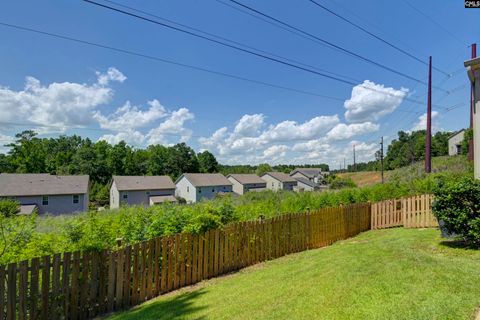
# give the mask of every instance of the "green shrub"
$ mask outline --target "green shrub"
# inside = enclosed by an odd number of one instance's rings
[[[10,217],[17,214],[20,210],[20,203],[17,201],[10,199],[2,199],[4,200],[0,200],[0,214],[4,217]]]
[[[434,214],[439,221],[443,221],[444,227],[448,233],[458,235],[470,244],[480,248],[480,181],[474,179],[469,177],[465,177],[458,180],[450,180],[444,179],[440,180],[434,192],[435,196],[435,201],[432,206]]]

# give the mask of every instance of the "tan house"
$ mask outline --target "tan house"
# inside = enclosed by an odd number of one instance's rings
[[[49,213],[54,215],[88,211],[89,195],[89,175],[70,175],[66,176],[52,175],[44,173],[38,174],[18,174],[2,173],[0,176],[0,198],[10,198],[20,202],[21,206],[20,211],[21,214],[30,214],[36,210],[39,214]]]
[[[226,177],[233,185],[233,192],[242,195],[250,191],[261,191],[266,190],[266,181],[262,179],[258,176],[254,174],[231,174]]]
[[[199,201],[202,199],[212,199],[218,194],[231,193],[233,185],[226,177],[218,173],[185,173],[176,180],[176,196],[183,198],[189,203],[194,203]]]
[[[280,172],[268,172],[260,177],[266,182],[266,188],[274,191],[281,190],[285,190],[292,191],[297,184],[297,180],[287,174]]]
[[[464,139],[465,133],[465,129],[463,129],[459,131],[450,136],[448,140],[448,152],[450,156],[458,155],[462,153],[462,144]]]
[[[175,195],[175,185],[170,177],[166,176],[113,176],[113,178],[110,190],[110,207],[111,209],[120,207],[120,205],[138,205],[149,206],[166,202],[177,202]]]

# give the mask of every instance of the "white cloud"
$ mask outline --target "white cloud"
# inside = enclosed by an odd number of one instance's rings
[[[0,133],[0,153],[2,153],[6,154],[10,149],[11,148],[4,146],[6,145],[15,142],[15,137],[6,135]]]
[[[424,114],[418,117],[417,121],[412,128],[411,131],[426,130],[427,120],[427,115],[425,112]],[[431,117],[432,127],[432,132],[436,132],[440,130],[438,122],[438,118],[439,114],[437,111],[432,111]]]
[[[366,122],[362,123],[358,123],[348,124],[341,123],[337,125],[328,132],[326,137],[328,141],[344,140],[349,139],[353,137],[362,135],[368,133],[378,131],[380,125],[370,122]]]
[[[124,141],[128,144],[132,146],[142,146],[145,140],[145,136],[141,133],[137,131],[132,130],[128,130],[126,131],[120,132],[116,134],[106,134],[99,138],[99,140],[104,140],[111,144],[116,144],[122,141]]]
[[[160,119],[168,115],[165,109],[158,100],[153,100],[148,102],[149,106],[150,106],[148,110],[142,110],[137,106],[132,106],[130,102],[128,101],[121,107],[117,109],[115,113],[104,117],[98,110],[94,114],[94,119],[98,121],[101,127],[107,129],[116,131],[129,130],[144,127],[159,119]]]
[[[175,140],[185,141],[189,140],[192,134],[191,130],[184,127],[185,122],[194,119],[194,114],[190,112],[188,108],[181,108],[169,114],[165,121],[163,122],[157,127],[149,131],[146,137],[148,140],[148,144],[157,144],[166,143],[174,137]]]
[[[113,93],[112,89],[98,83],[90,84],[85,84],[66,82],[59,83],[55,82],[48,85],[42,85],[40,81],[33,77],[27,77],[25,85],[23,90],[16,91],[6,87],[0,87],[0,118],[4,122],[24,123],[33,127],[37,125],[40,127],[44,125],[43,131],[64,131],[69,127],[85,126],[93,122],[93,110],[99,106],[109,103],[112,99]],[[108,76],[111,81],[120,81],[121,77],[117,76]],[[106,75],[100,74],[99,77]]]
[[[345,114],[346,121],[358,123],[360,122],[375,121],[388,114],[393,112],[402,102],[406,97],[409,91],[408,89],[404,88],[399,89],[399,90],[369,81],[370,80],[365,80],[362,84],[355,86],[352,90],[351,98],[345,101],[344,106],[347,110]]]
[[[234,129],[234,134],[241,136],[245,136],[249,137],[258,135],[261,129],[264,125],[264,114],[256,114],[250,115],[246,114],[238,121]]]
[[[127,78],[126,76],[117,69],[113,67],[111,67],[106,71],[108,72],[104,73],[96,72],[98,84],[102,86],[107,86],[111,81],[115,81],[123,83]]]
[[[289,147],[285,145],[274,145],[264,150],[263,153],[262,158],[268,160],[272,162],[280,158],[286,157],[286,153],[288,149],[289,151]]]

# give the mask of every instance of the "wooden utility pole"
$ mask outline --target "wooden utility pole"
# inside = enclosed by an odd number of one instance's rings
[[[427,108],[426,141],[425,166],[425,173],[431,173],[431,114],[432,90],[432,58],[430,55],[429,60],[429,64],[428,87],[428,93]]]
[[[383,137],[382,135],[380,144],[381,146],[380,152],[381,168],[381,179],[382,185],[384,182],[384,142]]]
[[[355,173],[356,169],[356,160],[355,149],[355,145],[353,145],[353,170]]]
[[[471,87],[471,91],[470,112],[470,129],[473,130],[473,124],[474,104],[474,85],[472,81]],[[475,160],[474,159],[474,148],[473,139],[469,139],[468,150],[468,159],[471,161]],[[472,59],[476,58],[476,43],[473,43],[471,47],[471,57]]]

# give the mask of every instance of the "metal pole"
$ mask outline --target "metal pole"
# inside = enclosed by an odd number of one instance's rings
[[[470,129],[473,130],[473,124],[474,106],[475,102],[474,101],[474,85],[472,82],[471,87],[471,91],[470,112]],[[468,145],[468,159],[471,161],[475,160],[474,159],[474,146],[473,139],[470,139]],[[471,58],[473,59],[476,58],[476,46],[475,42],[472,46]]]
[[[429,60],[429,65],[428,86],[428,90],[427,113],[427,117],[426,140],[426,144],[425,165],[425,172],[430,174],[431,170],[431,112],[432,90],[431,91],[432,84],[432,58],[430,55]]]
[[[381,161],[381,179],[382,185],[384,182],[384,146],[383,135],[381,138],[381,155],[380,153]]]

